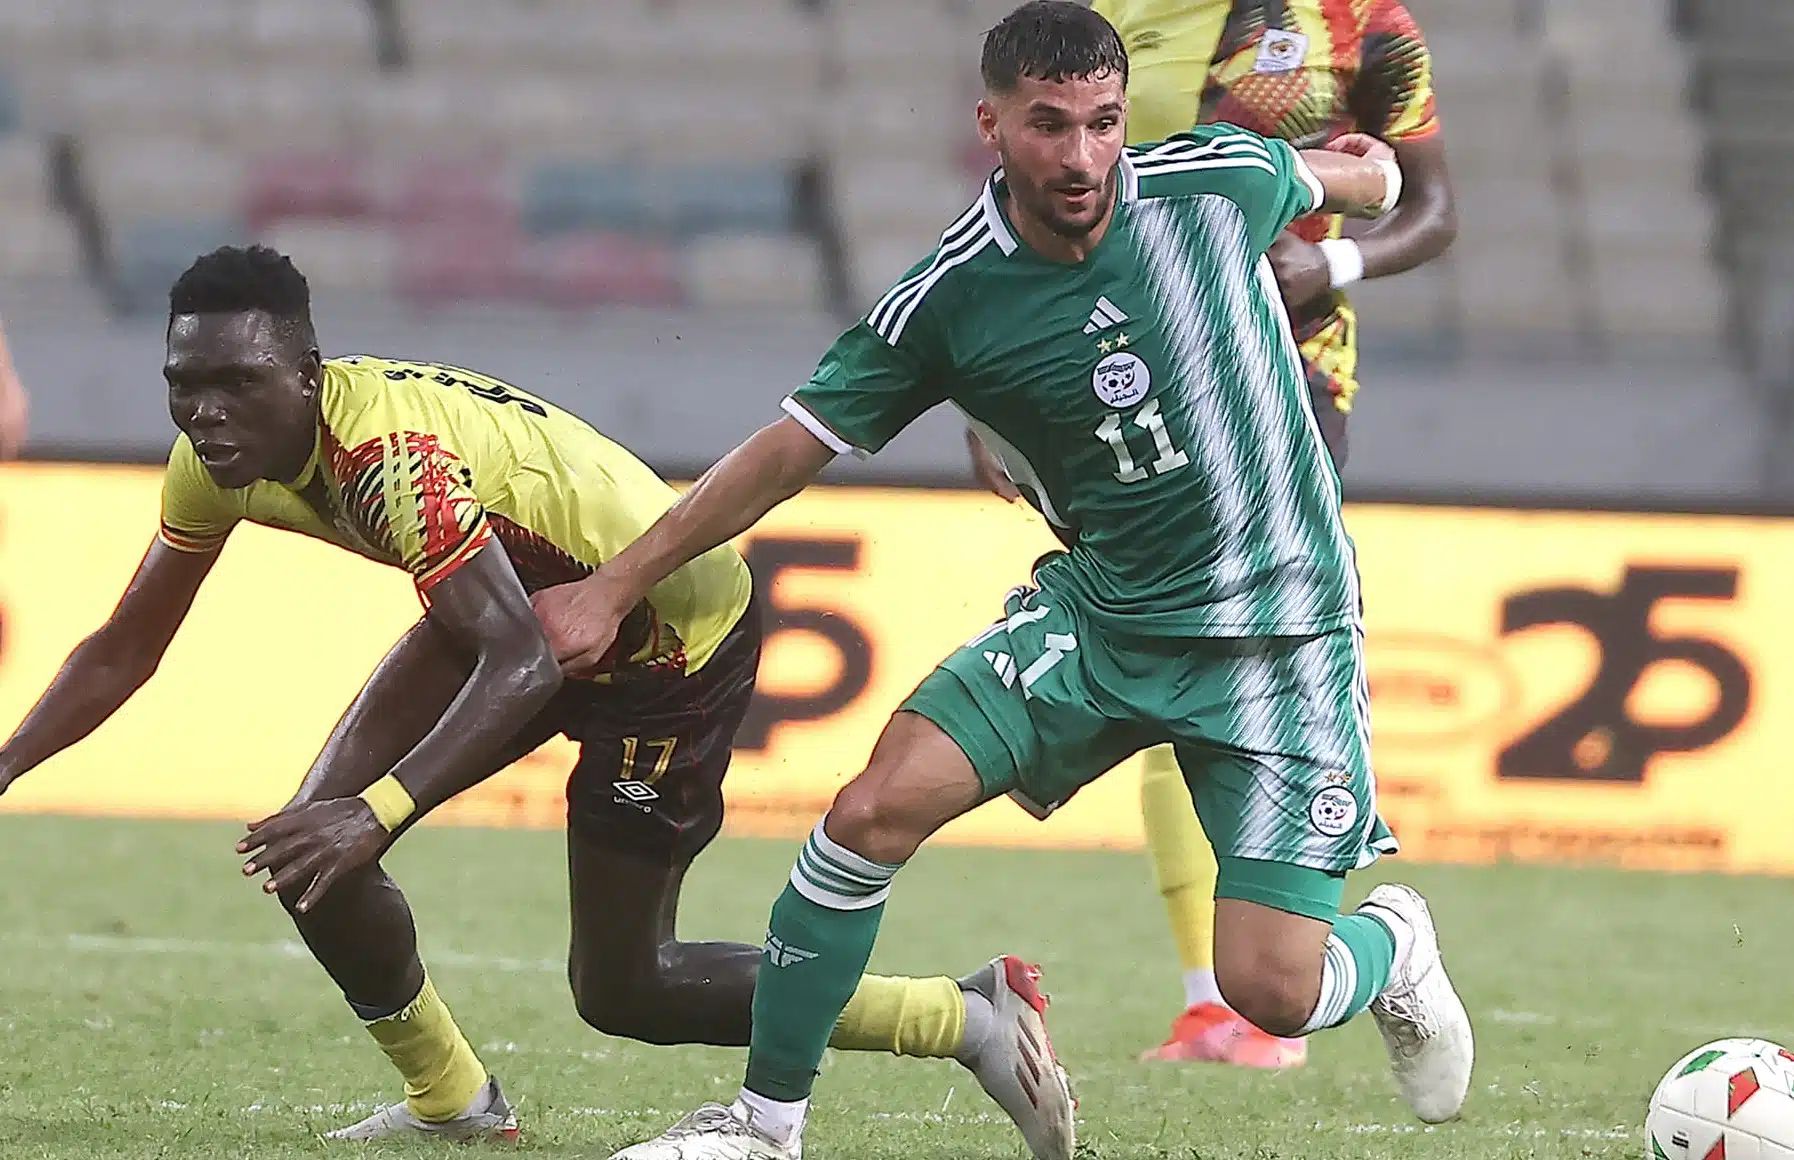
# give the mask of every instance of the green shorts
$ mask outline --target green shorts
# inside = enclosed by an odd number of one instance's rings
[[[1022,587],[1008,594],[1004,618],[944,660],[900,707],[933,721],[959,745],[973,764],[988,799],[1006,793],[1037,817],[1045,817],[1095,778],[1142,748],[1172,742],[1203,826],[1223,870],[1219,893],[1326,920],[1335,917],[1344,873],[1396,849],[1393,837],[1377,816],[1368,742],[1368,700],[1359,630],[1353,626],[1305,637],[1156,638],[1099,635],[1073,597]]]

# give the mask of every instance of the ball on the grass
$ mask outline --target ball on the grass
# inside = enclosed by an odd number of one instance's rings
[[[1794,1054],[1777,1044],[1757,1039],[1738,1038],[1715,1041],[1689,1052],[1669,1070],[1652,1094],[1646,1121],[1646,1160],[1794,1160]]]

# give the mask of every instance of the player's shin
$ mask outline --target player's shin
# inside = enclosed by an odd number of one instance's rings
[[[462,1115],[481,1092],[489,1076],[426,973],[420,992],[399,1010],[387,1012],[356,1010],[366,1023],[368,1031],[403,1077],[409,1108],[418,1119],[428,1122],[443,1122]]]
[[[899,866],[867,860],[832,841],[819,823],[804,846],[787,886],[773,908],[762,967],[757,980],[753,1004],[753,1031],[746,1077],[738,1109],[755,1128],[783,1144],[797,1137],[817,1070],[831,1036],[857,987],[871,954],[890,883]]]
[[[916,978],[867,976],[862,978],[833,1030],[828,1046],[841,1050],[877,1051],[922,1058],[947,1058],[955,1056],[965,1043],[968,1020],[968,997],[957,980],[948,977]]]
[[[1304,1035],[1342,1024],[1367,1008],[1388,983],[1396,949],[1395,937],[1389,926],[1364,912],[1338,917],[1325,944],[1319,997],[1315,1009],[1298,1033]]]

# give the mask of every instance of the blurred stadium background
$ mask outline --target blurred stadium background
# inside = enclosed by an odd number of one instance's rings
[[[1007,0],[103,0],[2,0],[0,21],[0,315],[11,322],[23,375],[38,384],[34,450],[41,455],[158,458],[168,438],[151,371],[166,284],[197,251],[223,241],[258,238],[292,252],[315,286],[331,347],[428,352],[538,385],[669,471],[707,465],[807,371],[833,330],[929,244],[987,168],[970,129],[978,33],[1010,7]],[[1420,0],[1461,207],[1462,233],[1446,261],[1361,288],[1367,388],[1356,417],[1352,481],[1357,490],[1751,502],[1794,495],[1786,457],[1794,360],[1789,135],[1794,16],[1773,0]],[[961,448],[936,421],[865,469],[886,478],[961,482]]]
[[[1013,5],[1001,0],[0,0],[0,312],[34,408],[29,465],[0,467],[0,723],[11,728],[71,645],[106,613],[152,529],[154,471],[89,465],[160,462],[173,438],[159,378],[167,285],[199,251],[257,239],[290,252],[311,280],[324,347],[444,360],[487,370],[565,404],[675,478],[701,469],[774,412],[833,336],[966,205],[988,165],[972,134],[978,34]],[[1429,42],[1462,226],[1447,258],[1358,288],[1365,357],[1346,484],[1366,575],[1380,768],[1393,821],[1422,861],[1596,861],[1662,869],[1794,872],[1794,796],[1780,714],[1794,696],[1794,518],[1794,57],[1790,0],[1409,0]],[[1486,1021],[1487,1111],[1460,1136],[1404,1136],[1394,1105],[1361,1111],[1374,1048],[1327,1049],[1275,1112],[1250,1100],[1250,1079],[1210,1077],[1200,1128],[1259,1158],[1314,1124],[1326,1155],[1633,1156],[1635,1115],[1662,1065],[1703,1036],[1788,1033],[1782,883],[1423,867]],[[28,876],[90,842],[96,873],[7,897],[0,943],[52,969],[11,971],[0,1012],[26,1069],[0,1116],[45,1156],[122,1155],[96,1109],[151,1116],[140,1154],[185,1130],[166,1079],[141,1066],[186,1034],[263,1018],[264,1000],[233,951],[291,957],[282,916],[227,882],[230,830],[8,818],[0,873]],[[925,666],[979,625],[1045,539],[1022,513],[965,493],[838,490],[786,508],[754,550],[793,629],[767,655],[768,716],[745,735],[731,803],[738,832],[807,825]],[[157,681],[115,723],[8,795],[7,808],[242,817],[279,802],[331,719],[416,605],[401,578],[290,537],[250,532],[229,554]],[[689,1053],[663,1074],[651,1048],[592,1044],[558,991],[557,862],[543,835],[421,834],[415,864],[466,876],[425,896],[426,943],[480,950],[460,919],[478,893],[528,978],[470,954],[442,969],[489,1005],[476,1021],[523,1053],[548,1135],[576,1147],[652,1127],[736,1060]],[[1135,1118],[1118,1133],[1166,1131],[1159,1110],[1188,1093],[1127,1063],[1173,1010],[1175,975],[1143,861],[1102,854],[946,853],[912,893],[887,965],[932,968],[1022,924],[996,903],[944,930],[925,921],[942,897],[1008,868],[1058,887],[1138,881],[1137,907],[1098,898],[1073,922],[1030,911],[1028,945],[1060,962],[1088,1107]],[[362,1093],[383,1080],[308,964],[276,967],[321,1046],[282,1080],[242,1078],[219,1098],[220,1147],[244,1155],[261,1110],[328,1119],[346,1067]],[[723,845],[699,875],[689,928],[753,934],[790,850]],[[830,469],[841,483],[969,487],[958,422],[934,413],[875,460]],[[1044,831],[1072,846],[1138,843],[1132,784],[1110,778]],[[1001,1134],[969,1113],[891,1132],[876,1094],[855,1098],[867,1158],[923,1136],[977,1157]],[[553,763],[478,790],[464,820],[558,821]],[[91,1059],[88,995],[138,989],[170,1017],[129,1016]],[[947,1104],[874,1060],[855,1075],[924,1109]],[[1019,814],[993,806],[974,839],[1036,841]],[[1090,947],[1134,946],[1147,966],[1123,979]],[[1658,963],[1664,906],[1689,920],[1675,929],[1680,963]],[[195,1055],[179,1078],[212,1083],[217,1065]],[[1515,948],[1486,930],[1544,932]],[[252,636],[264,660],[227,668]],[[1638,1022],[1675,996],[1680,1016]],[[282,1051],[269,1023],[250,1048]]]

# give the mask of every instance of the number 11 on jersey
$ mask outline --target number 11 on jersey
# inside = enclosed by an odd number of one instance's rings
[[[1118,467],[1114,474],[1119,483],[1130,484],[1140,482],[1152,475],[1165,475],[1189,464],[1188,455],[1175,447],[1166,428],[1158,400],[1148,402],[1133,418],[1132,425],[1151,434],[1158,456],[1148,468],[1136,465],[1127,443],[1121,413],[1110,413],[1095,431],[1095,435],[1106,443],[1117,457]]]

